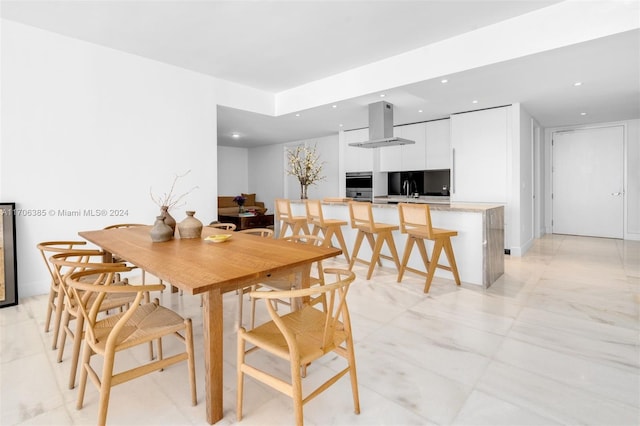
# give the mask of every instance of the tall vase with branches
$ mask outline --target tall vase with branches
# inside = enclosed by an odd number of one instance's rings
[[[178,179],[182,178],[189,174],[190,170],[183,174],[175,176],[169,191],[160,195],[154,194],[150,187],[150,195],[153,202],[159,206],[161,211],[160,215],[164,217],[165,223],[171,227],[175,232],[176,222],[169,212],[173,208],[183,205],[184,204],[180,204],[185,197],[199,187],[195,186],[188,191],[180,195],[175,195],[174,192]]]
[[[320,161],[316,146],[311,147],[304,145],[300,145],[292,149],[286,149],[288,162],[287,174],[296,177],[300,185],[300,199],[308,199],[308,187],[325,178],[322,174],[322,171],[324,162]]]

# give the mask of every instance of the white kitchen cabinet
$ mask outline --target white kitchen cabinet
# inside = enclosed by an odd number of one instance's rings
[[[430,170],[451,169],[451,151],[450,128],[450,119],[441,119],[443,120],[430,121],[426,123],[426,165],[425,169]]]
[[[426,167],[426,123],[422,122],[423,123],[410,124],[412,125],[399,126],[400,132],[400,137],[406,139],[415,141],[415,144],[401,145],[402,159],[402,170],[405,171],[424,170]]]
[[[380,170],[384,172],[422,170],[426,169],[426,123],[416,123],[416,124],[397,126],[394,127],[394,136],[414,141],[415,144],[402,145],[380,148]]]
[[[398,145],[380,148],[379,147],[380,153],[380,171],[383,172],[398,171],[402,170],[402,146]],[[394,133],[394,137],[402,137],[401,126],[397,126],[393,128]]]
[[[507,201],[507,153],[510,135],[509,106],[451,115],[451,146],[452,150],[451,193],[451,201],[456,202],[494,202],[503,203]]]
[[[369,136],[368,128],[363,128],[344,132],[343,145],[345,172],[360,172],[367,171],[371,172],[373,169],[373,149],[349,146],[350,143],[361,142],[368,140]]]

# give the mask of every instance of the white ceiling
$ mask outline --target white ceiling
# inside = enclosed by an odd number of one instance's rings
[[[374,1],[150,1],[103,1],[95,0],[57,1],[2,0],[2,17],[98,44],[146,57],[274,93],[338,73],[557,3],[559,0]],[[395,105],[395,124],[447,117],[450,113],[519,102],[545,127],[608,121],[640,117],[640,32],[633,31],[447,76],[450,82],[444,85],[437,79],[385,91],[385,100]],[[301,112],[301,116],[271,117],[225,107],[218,107],[218,144],[232,146],[251,146],[320,137],[344,129],[367,126],[367,104],[381,99],[377,93],[341,102],[334,109],[330,104]],[[239,141],[230,137],[234,131],[243,136]],[[583,86],[573,87],[574,81],[583,81]]]

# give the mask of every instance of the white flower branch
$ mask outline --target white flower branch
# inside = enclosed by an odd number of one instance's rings
[[[326,177],[321,174],[324,162],[320,162],[315,146],[311,148],[306,146],[301,145],[292,150],[287,149],[288,166],[287,173],[289,175],[295,176],[298,180],[300,184],[306,186],[314,184],[318,181],[323,179]]]

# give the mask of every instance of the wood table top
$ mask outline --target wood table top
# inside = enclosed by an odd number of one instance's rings
[[[203,228],[202,238],[192,239],[175,238],[166,242],[152,242],[149,233],[151,226],[136,227],[78,232],[80,236],[109,252],[118,256],[190,294],[199,294],[218,287],[223,292],[231,291],[274,274],[290,272],[291,268],[340,255],[342,250],[331,247],[320,247],[232,232],[232,237],[221,243],[208,242],[204,237],[215,234],[222,234],[230,232],[213,228]]]

